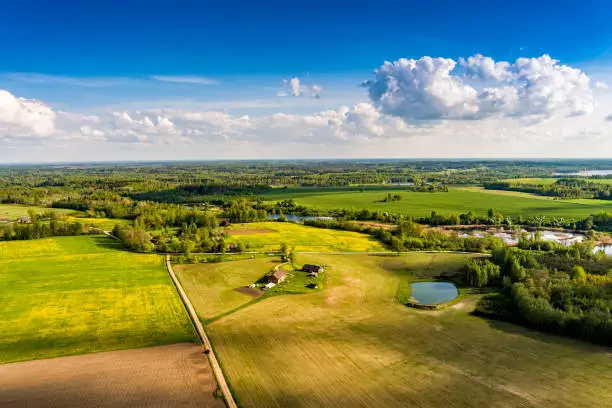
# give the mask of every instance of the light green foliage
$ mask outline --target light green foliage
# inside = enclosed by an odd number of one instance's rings
[[[303,262],[330,265],[329,274],[324,290],[304,295],[275,296],[250,305],[207,325],[220,360],[238,398],[245,407],[293,406],[298,407],[468,407],[497,405],[511,407],[609,407],[612,400],[610,360],[612,356],[608,349],[577,341],[534,332],[508,323],[492,322],[468,315],[469,308],[464,304],[433,312],[415,310],[399,304],[396,297],[398,285],[410,276],[428,276],[457,273],[465,265],[464,255],[417,253],[403,256],[329,255],[301,255]]]
[[[32,241],[0,242],[0,363],[129,348],[141,347],[195,340],[192,326],[169,278],[161,256],[133,254],[120,250],[120,245],[109,238],[96,236],[50,238]]]
[[[587,276],[585,271],[583,267],[579,265],[575,265],[572,269],[571,274],[572,279],[577,283],[584,283],[586,280]]]
[[[470,259],[466,266],[466,279],[471,286],[479,287],[483,287],[494,280],[500,277],[501,271],[500,267],[487,259],[477,260],[479,259]]]

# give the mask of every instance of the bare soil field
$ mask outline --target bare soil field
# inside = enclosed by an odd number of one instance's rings
[[[0,365],[0,406],[4,408],[99,407],[200,407],[221,408],[225,406],[222,399],[215,398],[216,383],[206,356],[201,353],[201,345],[190,343],[120,351],[116,351]]]
[[[258,298],[264,294],[264,292],[259,289],[255,288],[245,287],[239,287],[241,288],[236,288],[235,291],[250,296],[254,298]]]

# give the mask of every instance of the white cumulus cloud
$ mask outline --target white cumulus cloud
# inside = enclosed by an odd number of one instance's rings
[[[49,106],[42,102],[36,100],[20,98],[16,97],[6,90],[0,90],[0,134],[4,134],[5,137],[12,136],[33,136],[44,137],[52,135],[55,131],[55,124],[56,114]]]
[[[593,96],[589,78],[581,70],[561,64],[547,55],[536,58],[519,58],[513,64],[505,61],[497,62],[488,57],[477,55],[458,61],[447,58],[434,58],[426,56],[418,59],[400,59],[394,62],[387,62],[374,72],[375,78],[363,84],[368,88],[371,100],[381,112],[401,118],[406,121],[452,119],[482,119],[492,117],[521,117],[537,120],[547,119],[553,116],[577,116],[591,113],[593,109]]]
[[[278,96],[285,96],[290,95],[296,97],[304,96],[303,97],[319,98],[322,90],[322,86],[315,84],[306,84],[297,77],[293,77],[293,78],[283,81],[283,89],[278,92]]]

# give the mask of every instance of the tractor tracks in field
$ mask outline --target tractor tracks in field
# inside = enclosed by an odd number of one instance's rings
[[[196,331],[202,342],[205,354],[207,355],[218,385],[222,393],[228,408],[238,408],[217,358],[212,347],[212,345],[199,319],[195,310],[182,286],[173,270],[170,259],[170,255],[166,255],[166,266],[171,278],[196,330]]]

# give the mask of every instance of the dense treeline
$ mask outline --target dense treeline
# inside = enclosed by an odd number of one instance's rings
[[[215,213],[203,210],[188,209],[182,206],[166,204],[156,204],[150,203],[142,208],[139,215],[135,220],[133,225],[116,225],[111,234],[121,240],[125,249],[141,252],[148,252],[152,251],[182,253],[188,256],[192,252],[225,252],[227,248],[224,234],[219,228],[219,222]]]
[[[10,224],[4,227],[0,234],[0,240],[8,241],[13,240],[28,240],[59,236],[73,236],[80,235],[84,233],[83,225],[79,222],[65,222],[52,219],[50,222],[36,221],[32,223],[18,224]]]
[[[462,237],[431,230],[427,231],[419,224],[410,220],[403,220],[396,228],[389,230],[374,226],[364,225],[354,221],[339,220],[316,219],[303,221],[305,225],[323,228],[343,230],[366,233],[374,236],[389,248],[396,252],[423,250],[477,252],[486,252],[503,246],[503,240],[492,236],[479,237]]]
[[[485,189],[513,191],[522,192],[553,197],[561,199],[595,199],[612,200],[612,185],[608,184],[598,183],[582,178],[561,178],[556,180],[553,184],[541,184],[519,183],[507,181],[488,182],[483,184]]]
[[[465,279],[470,285],[478,287],[488,286],[501,288],[499,292],[495,292],[483,299],[476,308],[476,313],[492,317],[515,321],[537,329],[608,345],[612,345],[612,273],[610,269],[610,263],[602,259],[602,254],[594,253],[592,242],[574,243],[568,247],[553,243],[546,244],[535,237],[528,243],[524,238],[517,248],[507,247],[494,250],[491,260],[472,261],[466,266]],[[602,263],[608,266],[607,271],[601,268]]]

